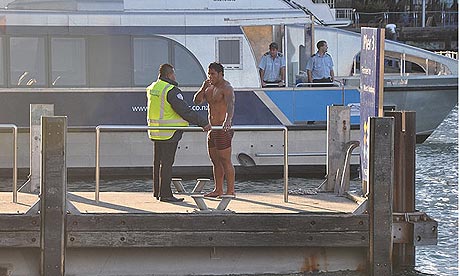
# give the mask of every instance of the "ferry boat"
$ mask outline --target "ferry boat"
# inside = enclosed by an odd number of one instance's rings
[[[351,105],[352,139],[359,141],[359,69],[360,35],[336,27],[351,24],[349,20],[337,18],[334,10],[325,4],[316,4],[311,1],[270,0],[262,1],[230,0],[161,1],[129,0],[86,1],[82,0],[51,0],[45,1],[18,0],[10,2],[0,13],[0,124],[16,124],[19,128],[19,167],[25,169],[29,167],[29,104],[54,104],[54,114],[67,116],[69,125],[67,165],[70,169],[93,170],[95,165],[95,127],[99,125],[146,125],[146,87],[157,78],[158,65],[169,62],[175,67],[177,78],[188,102],[192,103],[193,94],[205,79],[208,64],[217,60],[225,66],[225,78],[234,86],[236,97],[234,125],[286,125],[289,130],[289,158],[290,170],[296,167],[306,174],[316,171],[324,172],[326,160],[326,107],[332,105]],[[458,65],[456,60],[387,39],[385,43],[386,65],[384,103],[386,109],[415,110],[417,115],[417,137],[423,142],[443,120],[458,101]],[[248,131],[235,134],[232,159],[237,166],[237,173],[273,170],[282,165],[283,133]],[[136,168],[150,170],[152,162],[152,144],[144,131],[115,131],[101,135],[101,165],[103,169]],[[307,59],[316,50],[314,45],[321,39],[327,40],[335,66],[336,79],[341,83],[334,87],[311,87],[303,84],[302,75]],[[174,169],[193,174],[210,168],[204,133],[186,133],[179,146]],[[286,83],[285,87],[261,88],[257,64],[272,40],[278,42],[286,60]],[[11,168],[11,136],[9,130],[0,129],[0,150],[0,168]],[[191,105],[193,109],[207,116],[207,107]]]

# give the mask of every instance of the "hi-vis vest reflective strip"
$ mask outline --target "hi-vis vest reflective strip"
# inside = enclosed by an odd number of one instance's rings
[[[147,120],[149,126],[189,126],[188,122],[175,112],[167,100],[168,92],[174,88],[174,85],[168,83],[162,80],[153,83],[147,88],[148,108]],[[167,140],[171,138],[175,132],[175,130],[148,130],[149,138],[155,140]]]

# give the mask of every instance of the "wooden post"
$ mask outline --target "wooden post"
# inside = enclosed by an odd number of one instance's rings
[[[344,146],[350,139],[350,112],[351,108],[347,106],[328,106],[327,111],[327,182],[323,189],[330,192],[334,191],[336,181],[337,173],[342,162],[343,156]],[[349,180],[349,170],[346,176]]]
[[[394,165],[394,171],[393,206],[393,212],[402,213],[411,212],[415,212],[415,157],[416,135],[415,126],[416,128],[416,113],[412,111],[387,111],[384,115],[395,118],[395,137],[394,154],[395,158]],[[415,267],[415,246],[410,243],[402,243],[400,244],[395,244],[393,250],[393,258],[394,268]]]
[[[54,116],[54,104],[30,104],[30,174],[29,181],[30,179],[28,190],[30,192],[38,194],[40,190],[40,162],[41,130],[41,116]]]
[[[42,117],[42,151],[41,168],[42,176],[41,181],[40,204],[41,229],[40,230],[40,276],[63,276],[65,267],[65,228],[66,206],[66,147],[67,125],[67,117]]]
[[[392,248],[393,244],[392,235],[392,203],[394,155],[394,119],[386,117],[379,118],[373,117],[368,118],[369,132],[369,159],[368,170],[369,192],[369,204],[368,208],[369,214],[369,275],[392,275]]]

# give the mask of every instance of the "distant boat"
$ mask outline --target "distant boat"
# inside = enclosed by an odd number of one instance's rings
[[[17,124],[20,128],[20,167],[28,168],[28,149],[29,103],[54,103],[55,115],[65,115],[69,117],[68,163],[69,168],[92,169],[94,165],[94,127],[106,124],[145,125],[146,111],[145,87],[155,79],[159,64],[167,62],[173,64],[186,98],[191,104],[191,97],[206,77],[207,66],[210,62],[219,61],[225,66],[225,78],[231,82],[236,92],[235,125],[286,125],[289,129],[290,165],[309,168],[324,168],[326,147],[326,106],[346,104],[352,107],[352,123],[355,129],[359,122],[359,65],[360,35],[329,26],[346,26],[350,21],[335,18],[335,12],[325,4],[315,4],[310,1],[269,0],[265,1],[178,1],[149,1],[135,0],[113,1],[16,1],[10,2],[6,10],[0,10],[0,99],[0,123]],[[420,142],[427,138],[458,102],[458,65],[456,60],[393,41],[385,41],[386,64],[384,105],[389,109],[417,111],[417,136]],[[102,166],[113,168],[149,168],[152,163],[151,143],[143,132],[117,132],[104,135],[102,153]],[[280,166],[283,141],[276,133],[254,132],[238,133],[233,144],[233,163],[263,169]],[[329,51],[334,58],[336,78],[344,81],[345,87],[296,87],[308,57],[314,50],[314,43],[322,38],[328,41]],[[286,87],[261,89],[257,65],[260,58],[273,40],[279,42],[286,59]],[[193,173],[210,166],[203,134],[186,134],[181,142],[175,167]],[[11,168],[11,156],[0,161],[0,168]],[[11,147],[10,140],[1,138],[0,149]],[[206,116],[206,106],[191,106]],[[352,131],[353,138],[358,140],[358,131]],[[8,132],[1,132],[0,136],[8,136]]]

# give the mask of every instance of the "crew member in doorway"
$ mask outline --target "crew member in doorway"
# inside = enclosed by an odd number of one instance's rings
[[[181,91],[177,86],[175,71],[172,65],[168,64],[162,64],[159,68],[159,74],[158,79],[146,88],[147,94],[148,106],[147,117],[148,125],[161,127],[170,126],[188,126],[189,123],[198,125],[202,127],[204,131],[208,131],[212,128],[207,119],[201,116],[196,112],[192,110],[184,99]],[[154,155],[153,178],[154,182],[153,189],[154,197],[163,202],[179,202],[185,200],[182,198],[177,198],[173,196],[171,188],[172,170],[178,143],[182,137],[183,131],[177,130],[148,130],[149,137],[154,143]]]
[[[259,71],[261,82],[262,87],[266,87],[271,84],[276,84],[279,86],[285,86],[285,68],[286,66],[285,59],[282,53],[278,51],[278,43],[272,42],[269,46],[269,51],[263,55],[259,64]]]
[[[317,47],[318,51],[310,57],[307,63],[306,68],[309,83],[322,83],[321,87],[322,86],[332,86],[334,79],[333,61],[331,55],[327,53],[328,47],[327,42],[323,40],[317,41]]]

